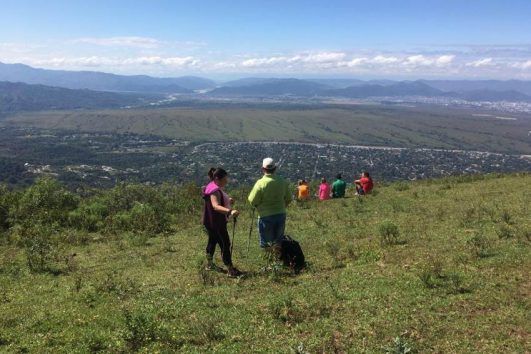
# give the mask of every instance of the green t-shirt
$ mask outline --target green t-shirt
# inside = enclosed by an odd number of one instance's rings
[[[264,217],[272,215],[282,214],[286,212],[286,206],[291,202],[292,198],[289,188],[288,182],[280,176],[272,174],[273,175],[265,175],[255,183],[254,187],[249,195],[248,200],[252,206],[256,207],[260,217]]]
[[[340,179],[338,179],[333,183],[332,188],[333,199],[334,198],[341,198],[345,196],[346,184],[347,183]]]

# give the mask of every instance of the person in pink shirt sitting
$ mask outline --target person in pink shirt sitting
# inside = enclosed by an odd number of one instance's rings
[[[331,187],[329,183],[328,185],[326,178],[322,178],[321,183],[319,186],[318,194],[319,200],[325,200],[330,199],[331,191]]]

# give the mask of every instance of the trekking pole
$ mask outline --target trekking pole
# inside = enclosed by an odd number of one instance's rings
[[[237,221],[237,217],[234,217],[233,222],[232,239],[230,251],[231,257],[233,253],[234,241],[235,237],[235,233]]]
[[[250,244],[252,235],[253,227],[255,212],[256,209],[253,207],[251,215],[251,219],[249,233],[247,247],[247,253],[246,258],[248,258],[250,249]]]

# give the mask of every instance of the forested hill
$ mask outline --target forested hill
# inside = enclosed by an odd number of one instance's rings
[[[88,90],[75,90],[57,87],[0,81],[0,113],[11,113],[21,111],[35,111],[57,109],[75,109],[120,108],[126,106],[134,106],[144,104],[158,96],[152,95],[148,96],[144,95],[119,93],[103,92]]]

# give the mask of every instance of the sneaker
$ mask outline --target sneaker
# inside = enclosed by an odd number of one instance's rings
[[[234,267],[230,267],[227,272],[227,275],[231,278],[235,278],[239,277],[243,275],[243,273],[236,268]]]
[[[208,255],[206,257],[207,261],[207,265],[205,266],[205,270],[210,271],[215,271],[220,272],[224,270],[215,264],[212,256]]]
[[[205,270],[210,271],[222,272],[223,270],[224,269],[220,267],[213,263],[210,263],[206,265]]]

